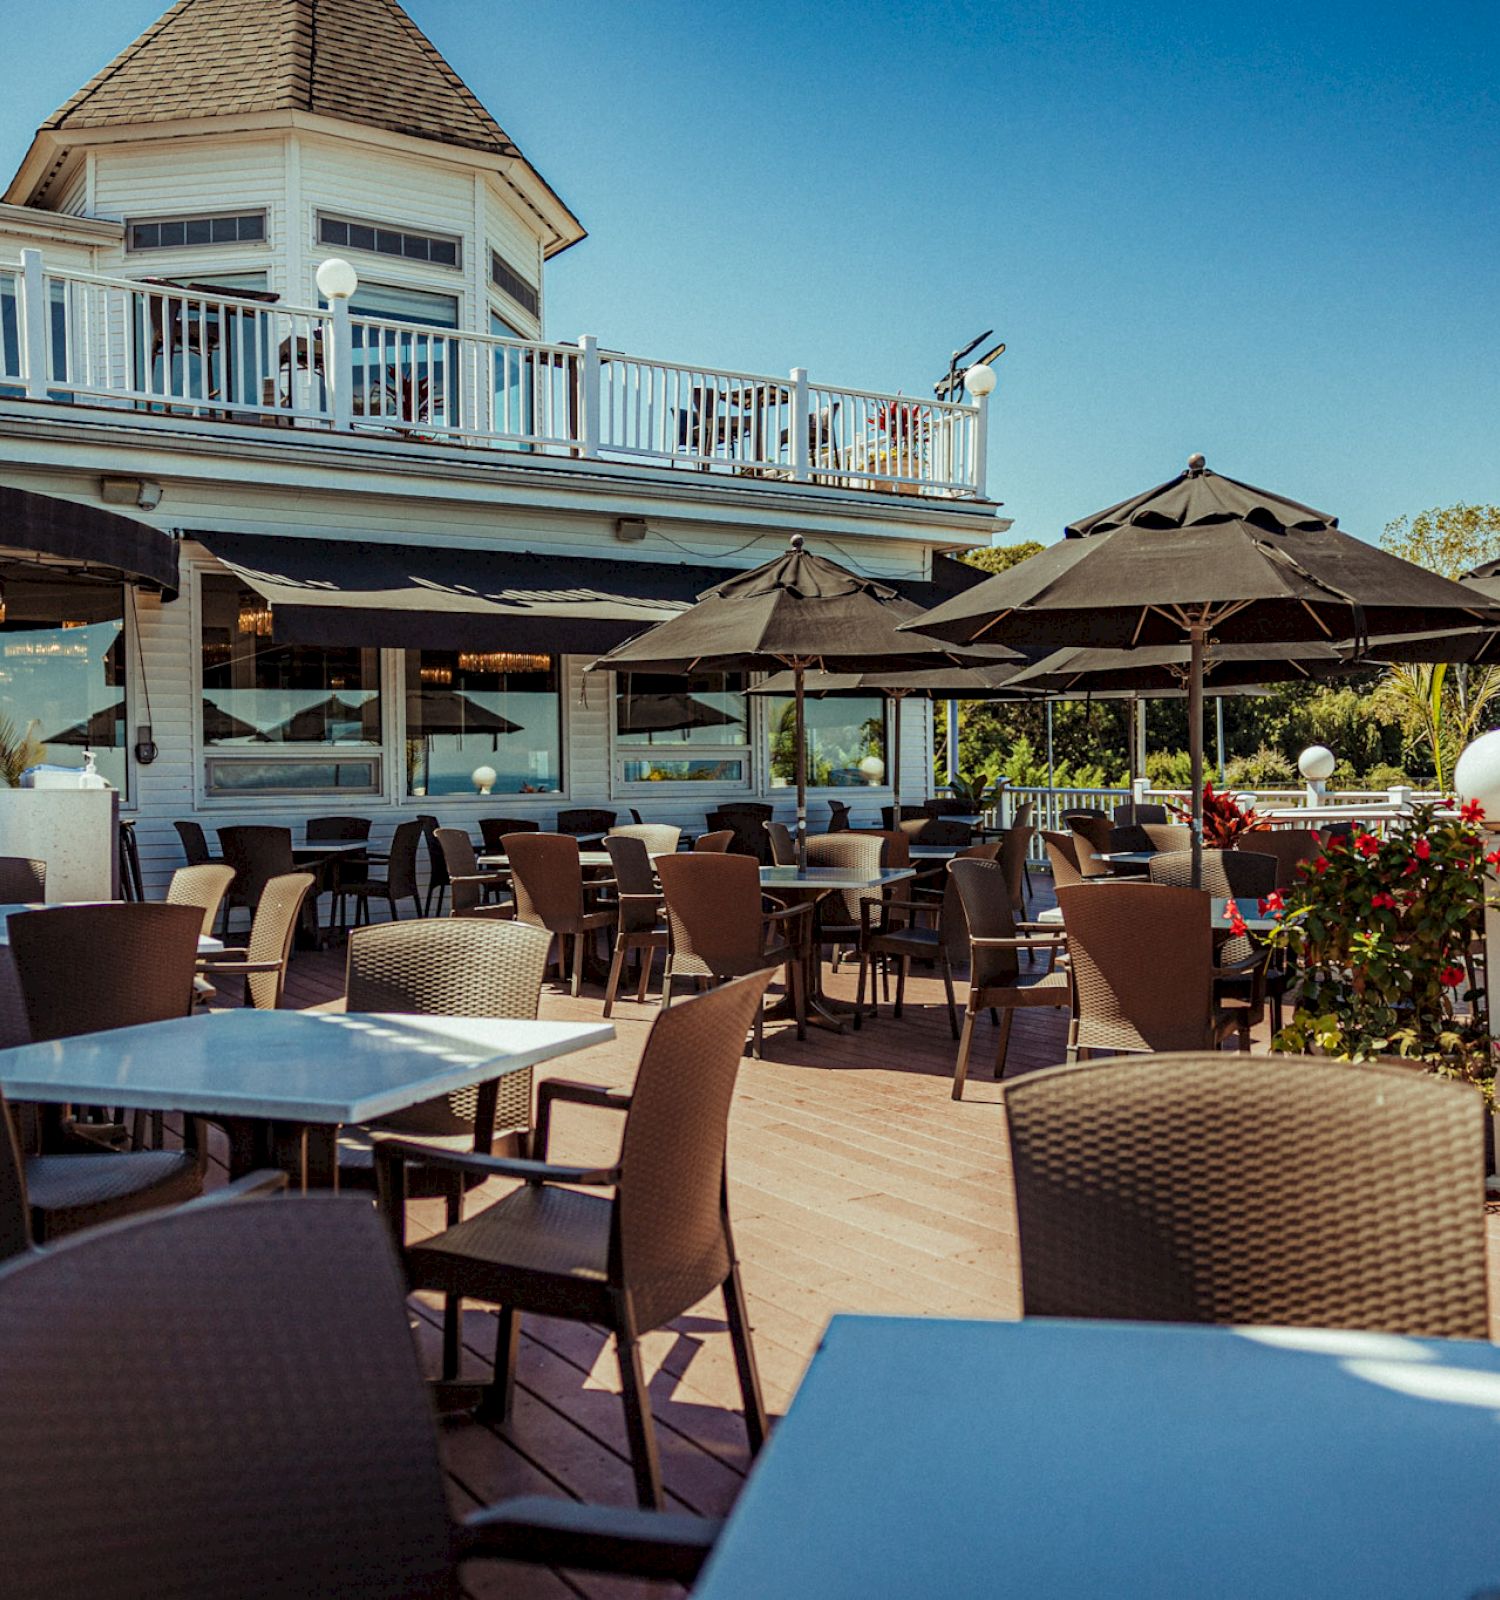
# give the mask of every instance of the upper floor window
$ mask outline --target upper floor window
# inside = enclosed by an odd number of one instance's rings
[[[243,213],[142,220],[126,219],[127,250],[133,251],[208,246],[227,243],[265,243],[267,238],[266,215],[264,210]]]
[[[425,262],[455,269],[461,265],[461,240],[455,236],[405,231],[374,222],[319,213],[317,217],[317,238],[320,245],[367,251],[381,255]]]
[[[533,316],[538,316],[540,308],[540,297],[538,289],[533,285],[503,258],[500,253],[491,248],[491,282]]]

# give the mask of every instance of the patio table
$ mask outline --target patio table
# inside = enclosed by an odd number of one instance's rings
[[[1113,866],[1147,866],[1158,852],[1152,851],[1121,851],[1123,852],[1093,853],[1093,859],[1105,861]]]
[[[961,845],[916,844],[909,846],[909,855],[912,860],[922,861],[931,860],[950,860],[965,847]]]
[[[33,911],[49,910],[61,905],[113,904],[117,902],[83,901],[84,902],[16,903],[0,904],[0,948],[9,948],[9,935],[8,920],[13,915]],[[221,952],[224,948],[223,942],[217,936],[200,934],[198,940],[199,953],[203,955]]]
[[[362,1013],[325,1013],[244,1009],[187,1017],[0,1050],[0,1088],[12,1099],[54,1103],[105,1104],[146,1111],[175,1111],[254,1124],[263,1146],[301,1182],[337,1188],[337,1133],[340,1126],[357,1124],[610,1040],[615,1029],[609,1024]]]
[[[1235,902],[1247,931],[1254,933],[1269,932],[1278,926],[1278,918],[1261,911],[1259,899],[1252,897],[1236,897]],[[1230,924],[1227,909],[1228,899],[1216,896],[1213,903],[1212,926],[1215,931],[1228,931]]]
[[[695,1600],[864,1600],[877,1595],[975,1597],[1021,1595],[1397,1597],[1488,1597],[1500,1592],[1500,1551],[1493,1536],[1491,1474],[1500,1415],[1500,1349],[1487,1343],[1300,1329],[1245,1329],[1041,1320],[1010,1323],[835,1316],[788,1412],[759,1458],[694,1592]]]
[[[763,893],[786,904],[817,903],[835,890],[882,888],[917,876],[913,868],[881,868],[870,874],[853,868],[814,866],[803,869],[793,866],[761,866],[760,877]],[[842,1033],[844,1024],[837,1011],[853,1011],[823,993],[817,943],[810,925],[802,934],[806,1020]],[[785,1016],[790,999],[776,1006],[772,1015]],[[811,925],[815,915],[800,920]]]

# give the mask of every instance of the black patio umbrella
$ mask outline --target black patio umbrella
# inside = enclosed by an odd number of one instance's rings
[[[602,669],[685,673],[699,670],[762,671],[784,668],[793,672],[796,733],[797,846],[799,866],[806,865],[806,777],[804,679],[808,670],[859,671],[930,668],[1010,655],[1009,651],[946,646],[900,627],[922,612],[892,589],[805,550],[802,535],[792,535],[789,551],[756,569],[736,575],[705,592],[694,606],[620,645],[591,665],[590,670]]]
[[[1365,655],[1371,634],[1396,635],[1497,625],[1500,611],[1488,598],[1343,532],[1329,514],[1211,472],[1196,454],[1183,475],[1068,527],[1060,543],[926,612],[914,624],[930,636],[966,644],[983,638],[1018,646],[1131,648],[1187,644],[1190,750],[1192,762],[1194,882],[1201,881],[1202,696],[1207,645],[1315,642],[1347,646],[1350,656]]]
[[[1135,693],[1151,696],[1158,691],[1187,691],[1191,674],[1192,652],[1187,643],[1119,650],[1090,648],[1056,651],[1014,673],[1014,689],[1045,693],[1053,698],[1068,699]],[[1372,664],[1333,645],[1308,641],[1296,644],[1220,644],[1215,640],[1205,645],[1203,664],[1203,691],[1288,681],[1313,680],[1354,672]]]

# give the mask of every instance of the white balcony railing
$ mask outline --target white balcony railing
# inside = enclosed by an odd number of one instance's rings
[[[572,344],[511,339],[351,314],[344,300],[327,309],[293,307],[274,298],[115,278],[46,265],[39,251],[23,250],[18,263],[0,263],[0,387],[34,400],[68,401],[233,422],[257,422],[395,436],[868,490],[968,498],[985,495],[985,403],[962,405],[811,383],[802,368],[781,377],[651,360],[603,349],[589,335]]]

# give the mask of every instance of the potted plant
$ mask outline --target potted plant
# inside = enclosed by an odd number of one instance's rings
[[[1270,829],[1270,823],[1259,816],[1253,807],[1241,807],[1231,794],[1214,791],[1213,784],[1205,783],[1203,797],[1203,840],[1205,847],[1217,849],[1232,849],[1243,834]],[[1191,820],[1191,808],[1173,804],[1170,809],[1185,820]]]
[[[868,470],[900,480],[888,485],[898,492],[919,493],[918,479],[925,468],[932,423],[931,409],[919,403],[893,399],[881,405],[868,420],[872,436],[867,451]]]

